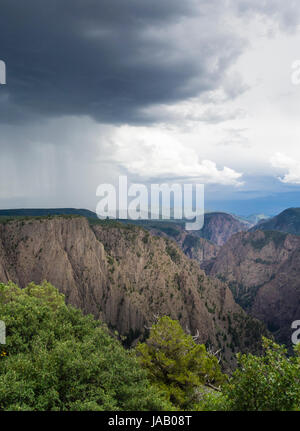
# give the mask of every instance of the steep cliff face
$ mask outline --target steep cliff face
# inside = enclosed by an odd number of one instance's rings
[[[194,231],[198,236],[208,240],[219,246],[225,244],[232,235],[238,232],[245,231],[249,229],[249,224],[243,222],[237,219],[231,215],[226,213],[218,212],[213,213],[209,213],[205,214],[205,220],[203,229],[199,231]]]
[[[300,237],[273,231],[254,231],[256,232],[239,233],[235,235],[221,248],[220,252],[216,258],[204,264],[207,273],[228,282],[238,303],[246,309],[254,316],[264,321],[279,341],[291,345],[291,322],[300,319]]]
[[[91,226],[85,218],[78,217],[74,218],[57,217],[49,219],[13,221],[0,225],[0,280],[4,282],[11,280],[23,287],[32,281],[39,283],[45,279],[52,283],[66,296],[66,300],[73,305],[104,320],[121,334],[127,336],[128,344],[142,336],[154,320],[154,315],[168,315],[175,319],[179,319],[184,329],[193,333],[199,332],[199,341],[209,344],[214,348],[223,348],[223,354],[227,361],[232,361],[232,352],[239,350],[257,350],[263,329],[260,323],[248,317],[235,302],[229,288],[219,280],[206,277],[197,262],[186,257],[173,241],[153,236],[139,227],[107,223],[96,223]]]
[[[252,308],[252,314],[265,322],[269,329],[275,335],[279,342],[284,343],[291,348],[291,333],[292,335],[291,323],[296,320],[300,319],[300,250],[299,245],[282,264],[273,278],[260,288],[255,298]]]

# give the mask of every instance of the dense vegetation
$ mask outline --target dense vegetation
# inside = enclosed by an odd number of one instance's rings
[[[0,358],[0,410],[160,410],[170,408],[149,384],[144,371],[140,367],[133,353],[125,350],[118,341],[111,337],[105,327],[90,316],[83,316],[81,311],[65,305],[63,296],[47,282],[40,286],[32,284],[22,290],[13,284],[5,285],[0,283],[0,318],[6,323],[7,331],[6,345],[2,347]]]
[[[288,357],[286,349],[270,340],[263,338],[264,355],[258,357],[250,354],[246,355],[238,354],[238,368],[234,373],[229,383],[224,388],[224,393],[227,398],[227,409],[245,411],[277,411],[300,410],[300,366],[299,347],[295,349],[296,353],[295,357]]]
[[[299,348],[295,348],[295,355],[289,358],[284,348],[263,337],[264,354],[260,356],[249,354],[237,354],[238,366],[230,377],[223,374],[217,358],[202,345],[198,344],[192,336],[185,333],[177,322],[165,316],[159,319],[150,330],[149,338],[132,350],[125,350],[118,340],[110,334],[106,326],[90,316],[83,316],[82,312],[64,304],[64,297],[52,286],[46,282],[39,286],[32,284],[22,290],[12,283],[0,285],[0,319],[6,322],[7,330],[6,345],[0,345],[0,410],[262,410],[300,410],[300,367]]]

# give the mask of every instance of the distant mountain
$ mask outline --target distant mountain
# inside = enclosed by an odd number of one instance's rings
[[[238,303],[253,316],[263,321],[279,342],[291,346],[291,322],[300,319],[300,237],[277,231],[257,231],[252,232],[242,232],[232,236],[229,240],[220,250],[216,258],[201,264],[208,274],[228,283]]]
[[[96,213],[86,209],[63,208],[35,209],[25,209],[8,209],[0,210],[0,217],[41,217],[57,215],[78,215],[83,216],[89,218],[97,218]]]
[[[238,219],[230,214],[225,213],[221,212],[214,212],[205,214],[204,224],[203,228],[199,231],[194,231],[195,234],[200,237],[208,240],[219,246],[225,244],[230,237],[234,234],[238,232],[245,231],[249,229],[249,224]]]
[[[259,230],[268,231],[272,230],[298,235],[300,235],[300,208],[290,208],[285,210],[278,215],[267,220],[263,220],[256,225],[250,230],[253,231]]]

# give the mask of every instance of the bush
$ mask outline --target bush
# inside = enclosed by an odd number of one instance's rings
[[[150,386],[145,373],[141,368],[132,352],[125,351],[119,342],[111,337],[106,327],[91,316],[83,316],[82,312],[64,304],[64,298],[53,286],[45,282],[41,287],[31,283],[26,289],[21,290],[14,284],[0,284],[0,319],[5,321],[7,330],[6,344],[3,348],[0,357],[0,410],[159,410],[168,409],[169,405],[162,399],[156,390]]]
[[[230,382],[224,389],[224,394],[228,397],[230,410],[244,411],[279,411],[298,410],[300,406],[300,369],[299,356],[288,357],[286,349],[270,340],[263,338],[263,346],[266,353],[262,356],[255,356],[251,354],[244,355],[238,354],[238,368],[234,373]]]

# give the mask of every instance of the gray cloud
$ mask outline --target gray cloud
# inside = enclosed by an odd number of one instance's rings
[[[0,57],[7,62],[7,87],[0,92],[0,122],[31,121],[34,116],[88,115],[101,122],[120,124],[125,122],[135,124],[151,122],[156,119],[144,113],[144,108],[157,104],[178,102],[216,88],[224,83],[224,89],[230,98],[237,97],[243,90],[243,83],[229,85],[224,79],[227,70],[243,50],[244,41],[228,27],[222,17],[227,13],[251,14],[256,13],[268,15],[287,28],[294,28],[299,21],[300,3],[292,0],[267,2],[255,0],[230,1],[225,3],[214,0],[154,0],[148,1],[132,0],[11,0],[0,0]]]
[[[0,108],[0,122],[30,121],[32,115],[47,116],[76,115],[90,115],[98,121],[117,124],[124,122],[134,123],[149,122],[153,120],[143,113],[143,108],[160,103],[173,103],[215,88],[219,85],[226,70],[241,52],[243,44],[239,38],[220,25],[221,9],[217,1],[175,0],[130,1],[118,0],[29,0],[22,2],[15,0],[1,0],[0,31],[0,55],[7,64],[7,88],[1,89]]]
[[[237,0],[239,1],[232,0],[231,2],[235,9],[242,15],[262,15],[277,22],[281,29],[292,32],[296,30],[299,25],[300,19],[300,6],[299,1],[295,0],[271,0]]]

